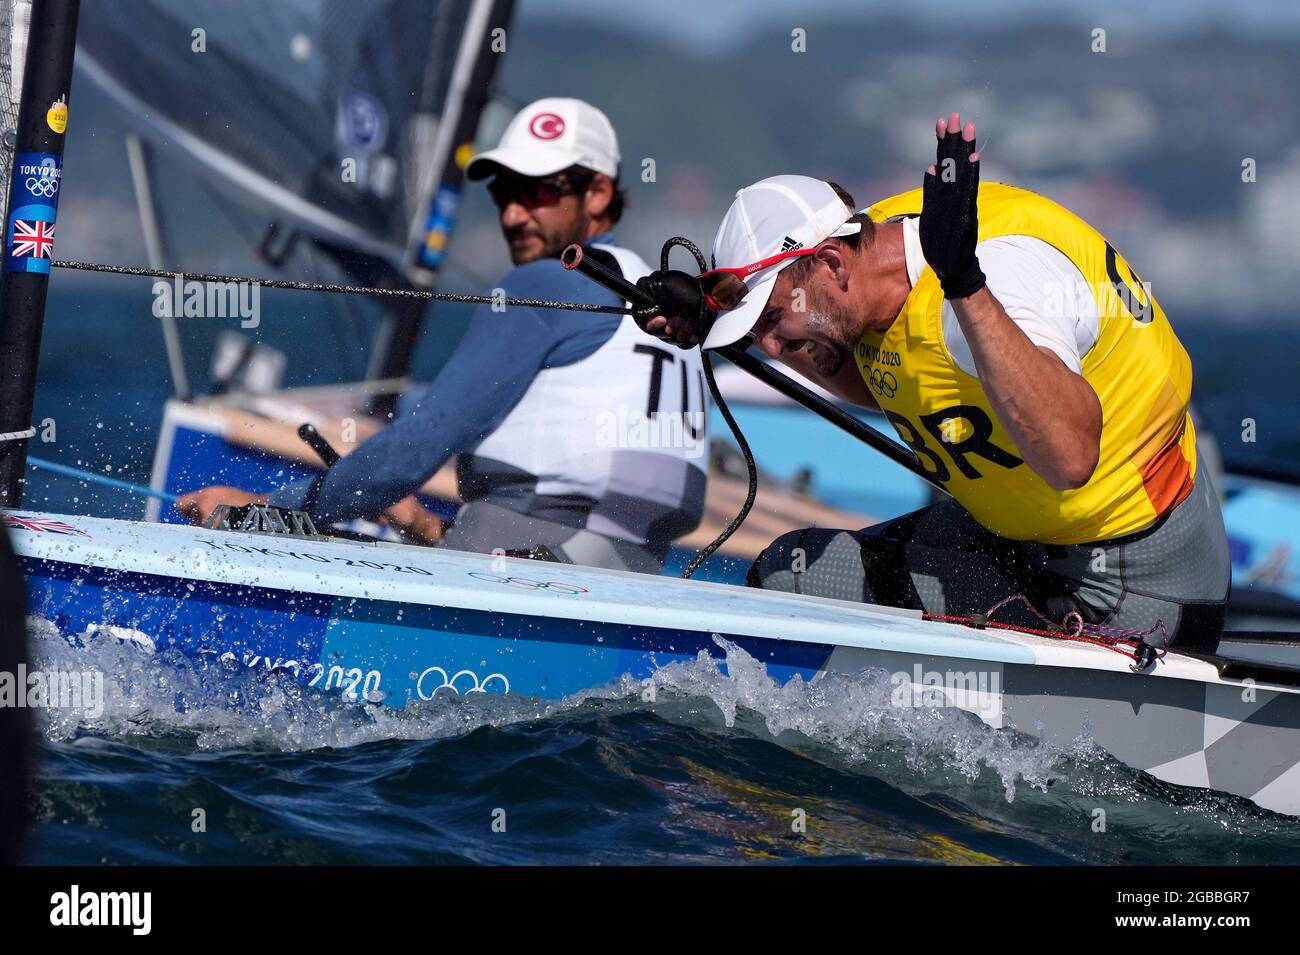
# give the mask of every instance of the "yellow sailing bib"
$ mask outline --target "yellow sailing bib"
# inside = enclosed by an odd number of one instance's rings
[[[982,183],[978,197],[979,241],[1005,235],[1028,235],[1049,243],[1076,265],[1096,300],[1101,321],[1097,341],[1082,361],[1082,374],[1099,396],[1103,420],[1098,464],[1088,484],[1075,490],[1056,491],[1024,463],[1014,442],[999,422],[980,383],[957,366],[944,344],[941,313],[944,298],[936,275],[926,267],[889,330],[864,334],[854,350],[859,369],[884,413],[927,470],[986,528],[1006,538],[1061,544],[1088,543],[1140,531],[1171,510],[1190,493],[1196,468],[1195,435],[1188,411],[1192,379],[1191,362],[1160,307],[1114,248],[1086,222],[1044,196],[1002,184]],[[922,197],[920,189],[874,204],[867,212],[878,222],[921,213]]]

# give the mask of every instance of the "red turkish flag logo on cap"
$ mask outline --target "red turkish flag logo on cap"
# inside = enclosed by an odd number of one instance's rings
[[[565,132],[565,122],[560,116],[554,113],[547,112],[536,115],[529,123],[529,131],[535,137],[542,140],[553,140],[559,138]]]

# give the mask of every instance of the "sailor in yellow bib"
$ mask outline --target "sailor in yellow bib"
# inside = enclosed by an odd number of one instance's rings
[[[739,192],[714,242],[714,268],[741,270],[748,291],[738,306],[719,315],[703,344],[718,348],[752,332],[757,346],[847,400],[882,411],[931,476],[952,496],[918,512],[860,532],[811,529],[779,539],[754,563],[751,585],[956,614],[978,613],[1013,595],[1055,621],[1077,611],[1087,622],[1148,632],[1150,642],[1214,640],[1222,624],[1231,570],[1221,514],[1207,474],[1198,473],[1195,432],[1188,412],[1192,367],[1165,314],[1122,255],[1085,221],[1043,196],[1000,183],[979,184],[974,127],[955,114],[937,124],[938,158],[921,188],[854,212],[851,198],[836,185],[798,176],[776,176]]]
[[[947,348],[940,319],[944,296],[938,276],[927,268],[909,294],[897,320],[886,331],[866,330],[854,348],[855,363],[880,407],[928,469],[985,527],[1007,538],[1063,544],[1087,543],[1140,531],[1183,501],[1192,488],[1195,469],[1195,434],[1187,411],[1192,379],[1190,362],[1158,303],[1143,289],[1119,254],[1087,224],[1049,199],[1004,184],[986,184],[979,189],[980,241],[1007,235],[1032,236],[1060,251],[1079,272],[1084,281],[1064,291],[1094,294],[1100,319],[1097,340],[1082,359],[1080,376],[1097,397],[1102,425],[1097,448],[1080,447],[1077,470],[1064,461],[1058,471],[1044,475],[1025,464],[978,377],[960,368]],[[873,205],[867,212],[877,223],[921,214],[922,196],[918,190]]]

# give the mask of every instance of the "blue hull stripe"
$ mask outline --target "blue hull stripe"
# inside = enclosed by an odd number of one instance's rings
[[[399,707],[414,699],[429,699],[439,692],[512,692],[552,699],[611,682],[626,673],[642,679],[664,664],[695,659],[701,650],[718,659],[725,653],[707,632],[558,619],[241,587],[26,558],[30,612],[52,621],[64,635],[80,635],[93,623],[131,628],[151,636],[159,650],[176,649],[188,655],[229,652],[252,667],[288,666],[319,685],[365,692],[380,691],[386,704]],[[831,645],[722,634],[768,667],[769,674],[781,684],[797,674],[808,680],[829,661]]]

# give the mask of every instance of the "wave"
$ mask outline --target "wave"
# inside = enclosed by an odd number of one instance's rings
[[[315,772],[323,759],[346,776],[363,766],[364,787],[400,800],[414,798],[406,787],[442,793],[448,801],[431,812],[458,812],[444,778],[450,763],[462,784],[477,779],[488,791],[530,789],[520,781],[521,763],[540,758],[531,796],[573,789],[586,773],[592,813],[600,814],[616,780],[630,778],[693,817],[708,796],[839,816],[839,828],[873,834],[863,842],[823,839],[822,846],[856,857],[880,858],[880,820],[864,828],[862,819],[880,815],[914,836],[900,855],[906,859],[951,862],[1267,862],[1300,860],[1300,826],[1235,797],[1166,784],[1115,761],[1084,737],[1063,748],[988,726],[955,707],[897,706],[887,673],[870,670],[778,684],[760,661],[722,639],[723,660],[708,655],[663,666],[647,679],[624,678],[556,701],[490,693],[447,694],[397,710],[303,687],[290,673],[251,669],[229,659],[182,657],[153,649],[119,632],[102,630],[67,638],[45,621],[33,621],[34,667],[103,674],[102,708],[94,714],[73,708],[45,711],[42,730],[55,759],[45,778],[56,788],[84,775],[107,752],[141,761],[140,773],[193,772],[188,761],[202,760],[205,774],[216,766],[267,763]],[[578,738],[590,749],[581,768],[554,757],[556,741]],[[636,738],[662,744],[662,764],[636,771],[638,745]],[[921,835],[957,827],[937,843]],[[308,802],[331,799],[309,789],[302,796]],[[435,840],[424,848],[436,854],[448,846]],[[683,848],[670,857],[680,862],[693,857]],[[461,795],[474,804],[473,785]]]

